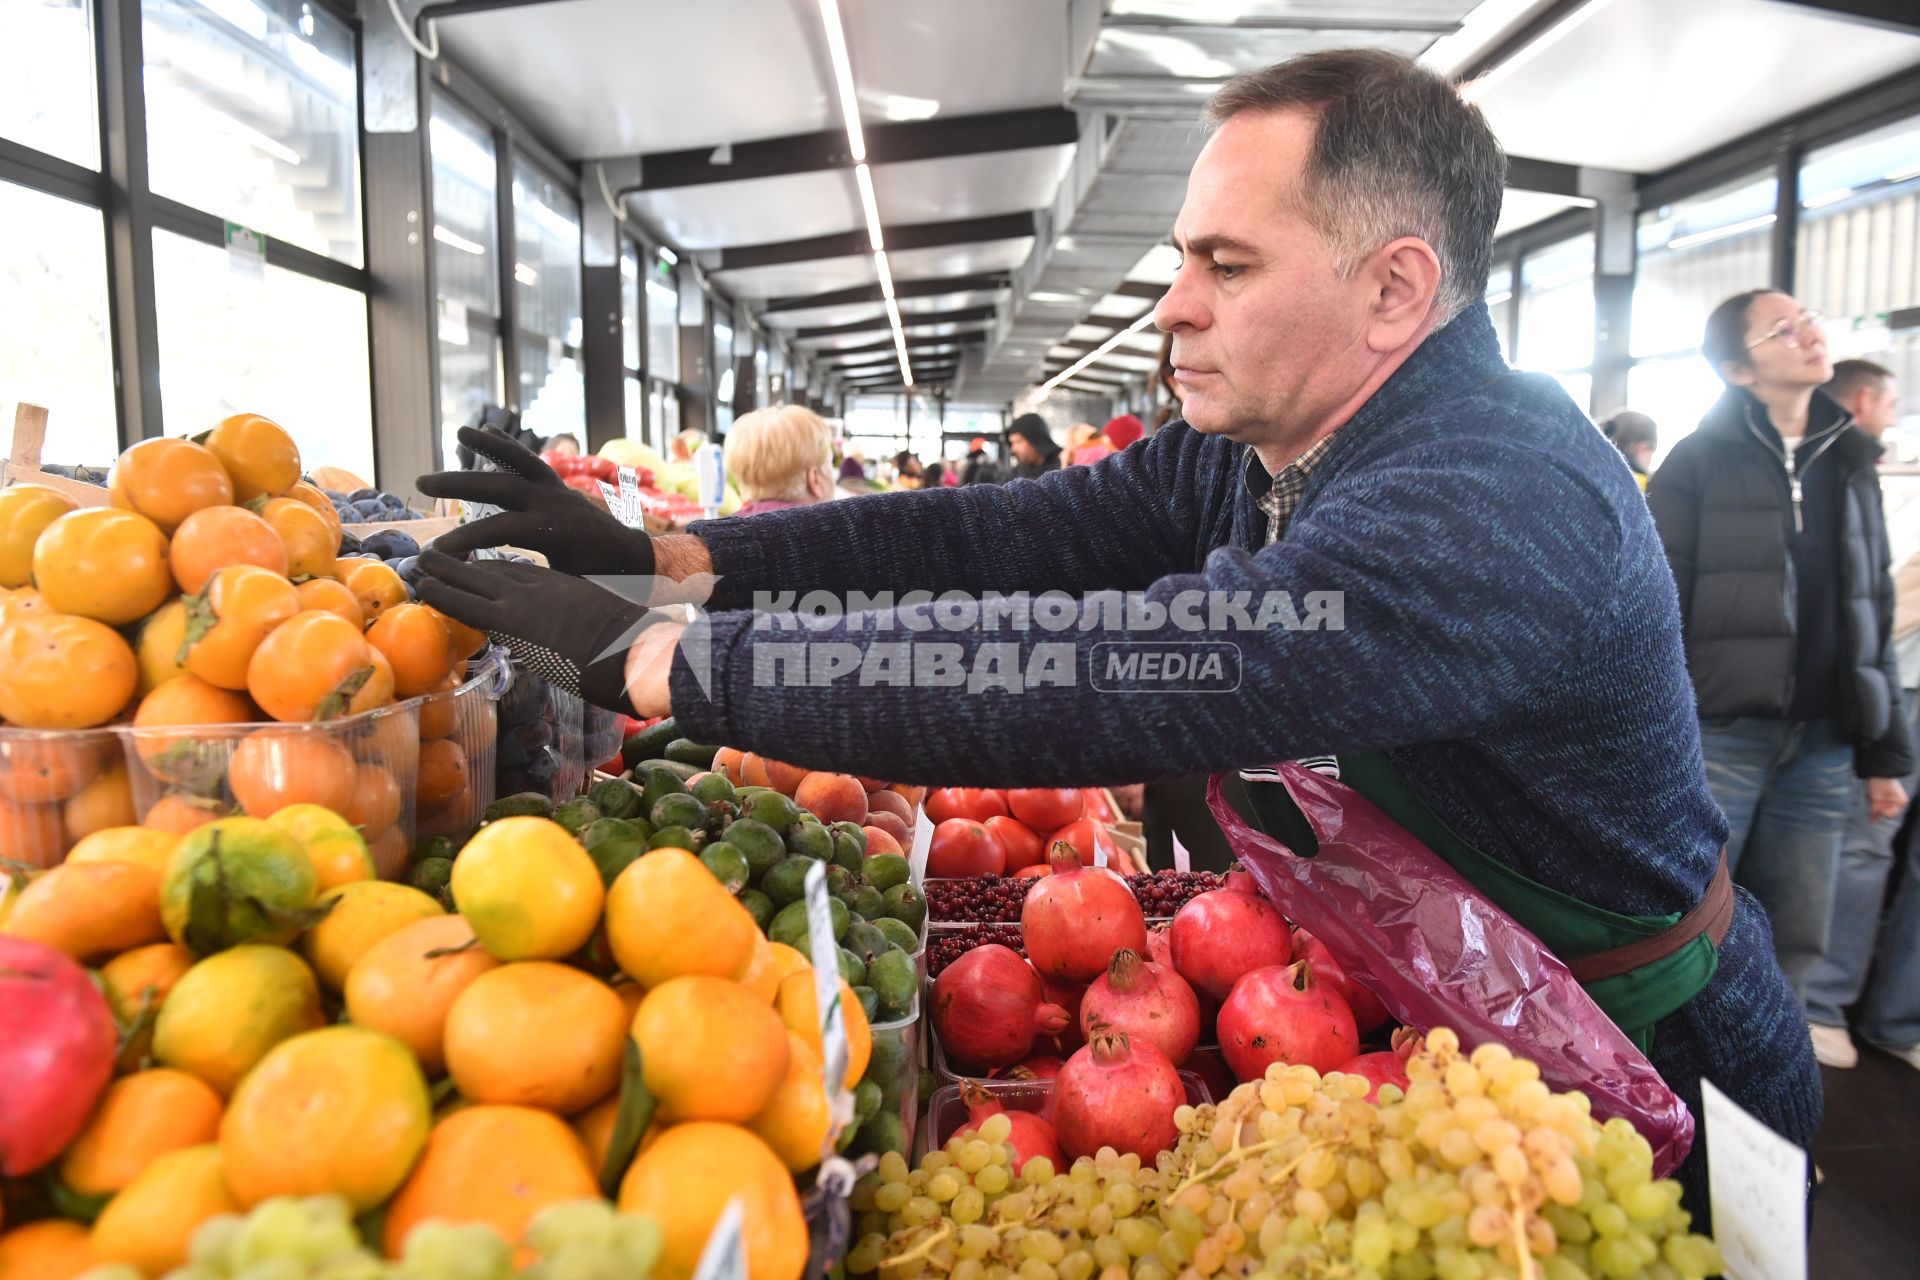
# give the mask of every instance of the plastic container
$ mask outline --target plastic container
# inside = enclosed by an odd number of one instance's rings
[[[913,1005],[906,1017],[887,1022],[874,1023],[871,1027],[873,1050],[864,1079],[878,1084],[882,1091],[882,1113],[897,1115],[901,1125],[905,1146],[902,1155],[911,1154],[918,1110],[921,1061],[921,1004],[917,991]],[[856,1141],[855,1153],[865,1149]]]
[[[468,678],[453,690],[407,700],[357,715],[313,724],[265,722],[213,726],[115,727],[75,732],[0,729],[0,856],[43,866],[55,865],[86,833],[106,827],[139,824],[185,832],[207,820],[239,814],[266,816],[289,804],[321,803],[364,829],[379,875],[399,877],[422,832],[463,837],[492,798],[495,711],[503,665],[492,653],[470,664]]]
[[[580,793],[591,767],[607,759],[609,754],[588,758],[585,728],[586,703],[577,695],[568,693],[548,683],[520,664],[510,663],[510,677],[499,704],[499,751],[495,776],[495,795],[535,792],[558,804]]]
[[[941,1148],[959,1131],[972,1123],[960,1083],[949,1083],[936,1088],[930,1100],[915,1150],[916,1157]],[[1056,1086],[1052,1080],[980,1080],[968,1082],[977,1085],[1004,1109],[1038,1113],[1045,1110],[1051,1101]],[[1214,1100],[1204,1080],[1193,1072],[1181,1070],[1179,1074],[1190,1105],[1201,1106]]]

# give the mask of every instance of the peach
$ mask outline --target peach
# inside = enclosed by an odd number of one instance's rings
[[[859,824],[864,823],[868,814],[867,794],[855,778],[849,775],[823,772],[810,772],[800,781],[792,797],[797,805],[813,813],[824,823],[850,821]]]
[[[912,843],[912,830],[910,825],[896,814],[882,811],[869,814],[866,825],[868,830],[877,829],[884,831],[898,844],[904,848]]]
[[[913,786],[895,783],[886,788],[904,797],[911,806],[918,806],[924,803],[928,790],[926,786]]]
[[[865,791],[869,793],[886,789],[890,783],[860,775],[855,775],[856,779]]]
[[[866,856],[871,857],[889,853],[905,857],[905,848],[889,832],[875,826],[869,825],[862,828],[867,840]]]
[[[769,787],[786,795],[792,797],[808,771],[800,767],[786,764],[749,752],[741,758],[742,785]]]
[[[742,765],[744,754],[738,750],[730,747],[722,747],[717,750],[712,763],[712,770],[724,776],[735,786],[743,784]]]
[[[913,821],[913,808],[904,798],[895,792],[887,790],[875,790],[867,796],[868,809],[870,813],[887,812],[895,814],[910,827]]]

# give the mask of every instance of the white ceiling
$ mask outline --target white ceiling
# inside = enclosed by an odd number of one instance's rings
[[[1509,189],[1504,194],[1500,217],[1494,233],[1496,239],[1572,208],[1591,207],[1591,201],[1542,193]]]
[[[1920,38],[1772,0],[1591,0],[1565,22],[1496,69],[1472,92],[1510,153],[1567,163],[1640,172],[1658,171],[1794,113],[1920,62]]]

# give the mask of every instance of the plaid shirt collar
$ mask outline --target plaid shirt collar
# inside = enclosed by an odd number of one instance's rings
[[[1331,432],[1290,463],[1277,475],[1269,474],[1253,449],[1247,451],[1243,479],[1247,489],[1255,498],[1258,506],[1268,517],[1268,544],[1278,541],[1284,533],[1307,485],[1309,473],[1330,451],[1337,434]]]

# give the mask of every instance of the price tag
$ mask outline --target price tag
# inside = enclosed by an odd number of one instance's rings
[[[632,466],[618,466],[617,471],[618,485],[621,505],[619,516],[623,523],[634,528],[642,528],[644,508],[637,472]]]
[[[224,237],[230,271],[235,274],[263,280],[265,264],[265,240],[262,234],[233,221],[224,221]]]
[[[731,1199],[716,1222],[693,1273],[693,1280],[747,1280],[747,1263],[742,1230],[743,1218],[743,1203],[738,1197]]]
[[[471,523],[502,512],[502,508],[492,504],[462,499],[461,504],[461,523]],[[505,554],[498,547],[475,548],[471,558],[486,560],[503,559]],[[486,472],[497,472],[501,468],[484,454],[476,453],[474,470]]]
[[[804,887],[817,1008],[820,1020],[824,1083],[827,1096],[834,1101],[837,1130],[841,1122],[839,1101],[846,1096],[844,1081],[849,1055],[843,1016],[838,944],[834,934],[825,880],[826,862],[816,860],[806,871]],[[849,1098],[847,1116],[851,1114]]]
[[[1807,1280],[1806,1203],[1807,1152],[1780,1136],[1703,1078],[1703,1116],[1709,1163],[1709,1187],[1715,1237],[1726,1263],[1726,1275],[1734,1280]]]

